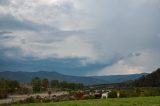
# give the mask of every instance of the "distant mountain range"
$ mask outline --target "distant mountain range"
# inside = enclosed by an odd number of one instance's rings
[[[148,74],[146,73],[142,73],[140,74],[134,74],[120,75],[116,75],[102,76],[94,76],[91,78],[95,78],[101,80],[107,81],[111,83],[119,83],[130,80],[134,80],[141,77],[141,76],[146,75]]]
[[[17,80],[21,82],[29,83],[34,77],[47,78],[50,80],[58,80],[70,82],[82,83],[86,85],[104,84],[114,83],[118,83],[129,80],[133,80],[139,78],[144,75],[146,75],[145,73],[139,74],[122,75],[118,75],[104,76],[90,76],[86,77],[80,76],[73,76],[65,75],[55,72],[40,71],[36,72],[25,72],[19,71],[15,72],[9,71],[2,71],[4,72],[0,72],[0,79],[6,79]]]

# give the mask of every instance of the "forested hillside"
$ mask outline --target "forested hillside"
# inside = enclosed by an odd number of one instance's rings
[[[146,75],[144,75],[138,79],[132,82],[134,83],[131,83],[135,86],[140,87],[160,87],[160,68],[158,68],[158,69],[150,74]]]

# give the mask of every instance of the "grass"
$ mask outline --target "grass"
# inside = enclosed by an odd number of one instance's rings
[[[160,96],[156,96],[158,97],[143,97],[127,98],[123,98],[107,99],[108,100],[104,99],[99,99],[87,100],[71,101],[57,102],[45,103],[41,103],[25,104],[21,104],[11,105],[14,106],[160,106]]]

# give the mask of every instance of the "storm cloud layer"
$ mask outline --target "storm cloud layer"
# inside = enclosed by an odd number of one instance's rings
[[[54,70],[62,73],[76,75],[98,75],[121,74],[135,73],[150,72],[159,67],[160,59],[160,20],[160,0],[0,0],[0,71],[7,70],[18,71],[25,70],[29,71],[48,70]]]

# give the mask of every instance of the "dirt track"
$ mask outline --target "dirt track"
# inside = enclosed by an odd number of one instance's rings
[[[48,93],[35,93],[37,94],[25,95],[12,95],[10,96],[6,99],[0,99],[0,104],[8,103],[15,102],[21,100],[23,100],[31,96],[36,97],[38,95],[42,97],[48,97]],[[56,92],[58,93],[53,93],[50,95],[56,95],[57,96],[65,94],[67,94],[67,92]]]

